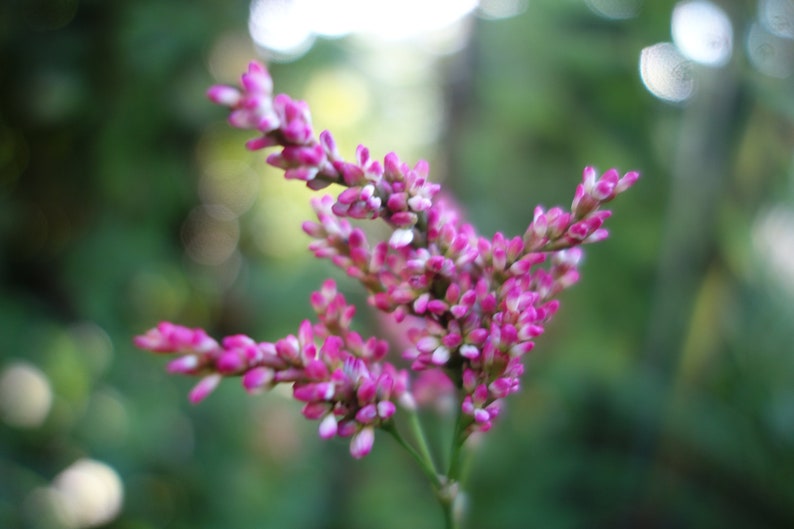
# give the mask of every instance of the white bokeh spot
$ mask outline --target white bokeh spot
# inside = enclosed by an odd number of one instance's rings
[[[717,67],[726,64],[731,57],[733,44],[733,31],[731,22],[727,15],[720,7],[709,1],[688,1],[677,4],[673,11],[671,23],[671,30],[673,41],[684,56],[691,60],[704,65]]]
[[[639,66],[641,79],[648,90],[655,96],[666,101],[678,103],[687,100],[692,94],[694,90],[694,82],[692,77],[690,61],[680,53],[676,46],[668,42],[663,42],[644,48],[641,53]]]

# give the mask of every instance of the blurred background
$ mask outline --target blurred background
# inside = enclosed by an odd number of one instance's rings
[[[269,62],[277,89],[310,102],[317,130],[332,129],[348,159],[362,142],[378,157],[393,149],[406,161],[424,158],[483,233],[522,234],[536,204],[568,205],[584,165],[642,171],[640,183],[614,204],[610,240],[589,249],[580,285],[563,295],[563,307],[529,360],[523,391],[511,399],[502,420],[474,449],[468,480],[471,528],[794,528],[794,1],[521,0],[369,1],[275,0],[187,1],[11,0],[0,5],[0,527],[41,529],[114,528],[439,528],[442,516],[424,479],[390,438],[379,435],[372,455],[352,462],[344,441],[322,442],[295,402],[278,393],[251,398],[232,380],[197,407],[185,398],[194,381],[165,375],[162,359],[133,349],[130,338],[164,319],[206,328],[218,336],[241,332],[269,341],[291,333],[309,312],[308,294],[330,274],[351,300],[364,300],[359,288],[325,263],[311,259],[299,223],[310,215],[308,190],[264,166],[262,153],[245,152],[247,135],[226,126],[224,111],[205,100],[204,91],[213,82],[233,83],[254,56]],[[445,419],[429,409],[425,418],[442,426],[430,436],[443,444]],[[358,325],[374,333],[374,319],[361,310]]]

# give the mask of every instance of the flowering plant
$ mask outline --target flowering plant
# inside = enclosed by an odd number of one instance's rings
[[[272,79],[263,64],[252,62],[241,80],[241,88],[214,86],[207,93],[212,101],[232,108],[228,121],[235,127],[257,131],[259,135],[246,143],[249,149],[281,148],[267,157],[268,164],[284,170],[286,178],[302,181],[317,191],[336,183],[344,188],[334,199],[330,194],[311,200],[318,220],[304,222],[303,229],[313,240],[308,246],[317,258],[328,259],[365,287],[369,305],[405,327],[410,346],[401,353],[407,367],[399,367],[389,359],[389,343],[376,337],[363,337],[350,326],[357,307],[349,304],[330,278],[309,298],[317,321],[304,320],[295,333],[272,342],[259,342],[245,335],[232,335],[218,342],[204,331],[164,322],[135,339],[136,346],[150,351],[179,355],[167,365],[170,372],[202,377],[189,396],[194,404],[208,395],[224,377],[239,376],[246,391],[257,392],[290,383],[294,399],[303,403],[302,414],[319,422],[319,435],[326,440],[335,436],[350,438],[350,454],[359,459],[371,452],[377,428],[390,433],[410,453],[430,480],[445,514],[447,527],[455,527],[459,522],[461,449],[472,433],[489,431],[500,412],[505,397],[519,390],[524,367],[522,361],[559,307],[558,294],[578,280],[582,244],[600,241],[608,236],[602,225],[611,212],[600,208],[635,183],[639,173],[629,172],[621,177],[614,168],[599,176],[591,166],[584,169],[582,182],[577,186],[570,210],[536,207],[532,221],[523,235],[509,238],[499,232],[490,238],[478,235],[451,203],[440,196],[440,186],[428,179],[428,163],[421,161],[411,168],[391,152],[381,162],[372,158],[367,148],[359,145],[354,163],[342,159],[328,130],[315,137],[307,104],[283,94],[273,95]],[[411,373],[444,372],[436,383],[455,387],[458,414],[447,468],[441,469],[432,457],[416,414],[419,392],[412,386]],[[388,240],[370,241],[365,231],[348,219],[381,219],[393,229]],[[393,420],[400,409],[413,436],[405,437]]]

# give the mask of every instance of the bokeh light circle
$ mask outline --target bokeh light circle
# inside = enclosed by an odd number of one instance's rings
[[[731,56],[733,44],[733,31],[731,22],[727,15],[721,8],[709,1],[685,1],[676,5],[673,11],[671,22],[671,30],[673,41],[684,56],[691,60],[707,66],[721,66],[727,63]]]
[[[655,96],[663,100],[671,102],[682,102],[690,98],[694,91],[694,82],[692,74],[690,61],[680,53],[676,46],[668,42],[662,42],[645,48],[641,51],[639,68],[642,81],[648,90]]]

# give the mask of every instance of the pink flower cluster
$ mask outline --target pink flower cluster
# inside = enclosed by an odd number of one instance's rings
[[[307,319],[300,325],[296,335],[290,335],[275,342],[257,342],[245,335],[227,336],[220,344],[200,330],[164,322],[133,340],[138,347],[159,353],[178,353],[178,357],[168,364],[169,372],[202,376],[190,395],[190,400],[195,403],[206,397],[218,384],[223,376],[240,376],[245,389],[252,393],[271,388],[280,383],[291,384],[294,398],[304,404],[302,414],[309,419],[320,420],[319,434],[324,440],[335,436],[351,437],[351,454],[358,459],[370,452],[374,438],[374,428],[389,420],[395,412],[397,403],[410,407],[414,405],[408,389],[408,373],[395,367],[384,359],[388,351],[387,342],[372,337],[366,340],[349,328],[356,308],[347,304],[332,280],[327,280],[319,291],[312,293],[311,303],[320,320],[314,325]]]
[[[454,207],[438,196],[440,186],[429,181],[426,162],[410,167],[391,152],[381,161],[373,160],[364,146],[357,148],[355,162],[344,162],[329,131],[315,137],[306,103],[282,94],[273,96],[271,77],[263,65],[253,62],[242,78],[241,89],[217,85],[208,91],[209,99],[232,108],[229,120],[233,126],[257,131],[260,135],[246,144],[251,149],[279,146],[281,151],[268,155],[268,163],[285,171],[286,178],[305,181],[309,188],[320,189],[336,183],[344,188],[335,198],[327,194],[311,201],[318,220],[304,222],[303,229],[313,240],[309,247],[316,257],[328,259],[368,289],[368,303],[406,327],[410,345],[402,354],[414,372],[442,368],[458,390],[465,432],[490,430],[505,397],[519,389],[524,368],[522,360],[560,305],[555,296],[578,280],[582,244],[603,240],[608,235],[602,225],[611,212],[599,208],[633,185],[639,176],[635,171],[621,176],[614,168],[599,176],[593,168],[586,168],[569,210],[536,207],[532,221],[522,235],[509,238],[499,232],[490,238],[479,236]],[[351,454],[360,458],[371,449],[374,428],[387,424],[399,403],[414,406],[407,374],[385,360],[387,343],[371,338],[365,342],[349,328],[353,310],[329,281],[311,299],[320,320],[315,326],[305,321],[297,334],[270,344],[239,336],[227,337],[220,346],[203,332],[165,323],[136,339],[137,346],[157,352],[187,353],[170,364],[171,371],[205,375],[190,397],[195,401],[206,395],[223,376],[242,375],[243,385],[250,390],[270,387],[278,382],[292,383],[295,399],[305,402],[304,416],[321,420],[320,436],[352,435]],[[370,241],[364,231],[348,219],[380,219],[394,230],[387,241]]]

